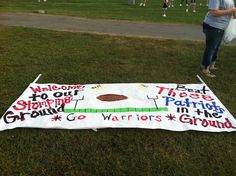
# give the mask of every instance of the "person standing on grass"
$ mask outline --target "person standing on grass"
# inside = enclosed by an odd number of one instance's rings
[[[174,0],[169,0],[169,6],[167,7],[174,7]]]
[[[182,6],[184,1],[185,1],[185,5],[188,6],[188,0],[181,0],[180,2],[180,6]]]
[[[234,5],[234,0],[209,0],[208,11],[203,22],[203,32],[205,35],[205,47],[202,59],[201,67],[202,71],[203,74],[209,77],[216,77],[215,75],[211,73],[211,71],[216,69],[215,64],[217,57],[218,50],[222,40],[224,33],[224,31],[227,27],[232,17],[236,18],[236,9]]]
[[[163,0],[163,15],[161,16],[166,17],[167,17],[167,14],[166,16],[169,3],[169,0]]]
[[[139,6],[141,6],[145,7],[147,2],[147,0],[143,0],[140,4]]]
[[[205,3],[201,2],[204,1],[206,2],[205,5],[206,6],[208,6],[208,0],[203,0],[198,4],[201,6]]]
[[[196,0],[191,0],[190,4],[191,5],[187,6],[186,11],[187,13],[189,11],[189,7],[192,7],[193,9],[194,14],[196,11]]]

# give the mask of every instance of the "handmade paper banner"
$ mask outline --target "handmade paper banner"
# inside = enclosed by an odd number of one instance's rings
[[[114,84],[63,85],[55,84],[39,84],[33,81],[24,92],[12,105],[6,112],[0,120],[0,131],[10,129],[21,127],[40,128],[84,129],[105,128],[133,128],[162,129],[176,131],[182,131],[191,130],[215,132],[228,132],[235,131],[236,123],[235,119],[213,93],[204,83],[198,84],[156,84],[152,83]]]

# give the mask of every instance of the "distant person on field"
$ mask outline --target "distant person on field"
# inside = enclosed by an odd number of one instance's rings
[[[180,6],[182,6],[184,1],[185,1],[185,5],[188,6],[189,4],[188,5],[188,0],[181,0],[180,2]]]
[[[205,3],[201,2],[203,1],[207,3],[204,5],[208,6],[208,0],[202,0],[199,4],[201,6]]]
[[[208,6],[208,0],[202,0],[206,2],[206,4],[204,5]],[[198,4],[201,6],[203,5],[202,1]]]
[[[189,12],[189,8],[192,8],[194,13],[196,12],[196,0],[191,0],[190,3],[190,5],[188,7],[187,5],[186,12]]]
[[[208,11],[208,12],[203,22],[203,31],[205,35],[205,47],[202,59],[201,67],[202,71],[203,74],[209,77],[216,77],[211,71],[216,69],[215,63],[216,64],[218,50],[222,40],[224,33],[224,32],[228,25],[232,17],[236,18],[236,9],[234,5],[234,0],[209,0]]]
[[[147,2],[147,0],[143,0],[140,4],[139,6],[141,6],[145,7]]]
[[[169,0],[169,4],[168,7],[174,7],[174,0]]]
[[[161,16],[166,17],[167,17],[167,11],[169,4],[169,0],[163,0],[163,15]]]

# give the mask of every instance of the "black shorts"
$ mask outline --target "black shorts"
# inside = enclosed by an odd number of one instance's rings
[[[166,8],[168,8],[168,4],[165,2],[164,1],[163,6],[164,10]]]

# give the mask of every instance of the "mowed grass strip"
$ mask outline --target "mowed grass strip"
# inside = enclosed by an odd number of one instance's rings
[[[130,20],[135,21],[158,22],[182,23],[201,24],[203,19],[207,11],[206,0],[197,0],[196,14],[192,12],[192,7],[189,8],[189,12],[186,14],[186,8],[185,4],[181,7],[179,6],[180,0],[174,1],[174,7],[169,8],[167,14],[167,18],[162,18],[163,8],[163,0],[148,0],[146,7],[140,7],[139,4],[142,1],[136,0],[136,5],[128,5],[128,0],[47,0],[47,2],[43,2],[43,0],[39,3],[38,0],[0,0],[0,12],[25,12],[29,13],[36,12],[40,10],[46,11],[46,13],[51,14],[64,15],[81,17],[105,19]],[[202,3],[202,6],[199,5]]]
[[[128,129],[101,129],[96,132],[90,130],[14,129],[0,133],[0,169],[1,175],[236,175],[235,165],[236,157],[236,138],[235,133],[210,133],[193,131],[183,132],[174,132],[162,130]],[[17,27],[18,28],[0,26],[0,98],[0,117],[13,102],[38,75],[42,73],[39,82],[46,83],[72,84],[108,83],[198,83],[196,76],[199,72],[199,66],[204,46],[204,42],[194,42],[144,38],[118,37],[114,36],[59,32]],[[218,69],[216,73],[217,77],[212,79],[201,76],[207,84],[234,116],[236,115],[235,89],[236,83],[235,78],[236,58],[235,46],[222,46],[219,55]]]

